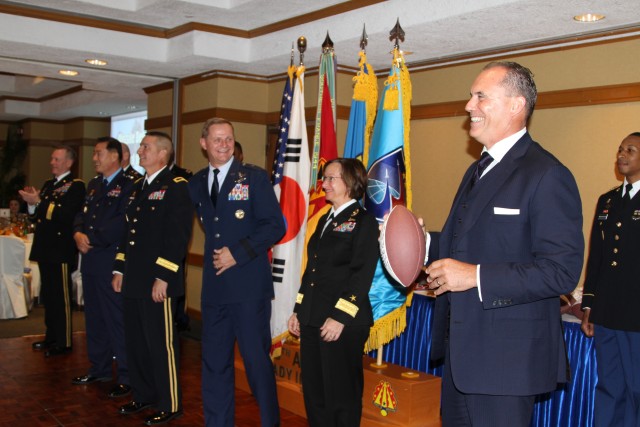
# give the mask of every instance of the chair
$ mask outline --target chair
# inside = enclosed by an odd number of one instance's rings
[[[0,319],[7,319],[22,318],[28,316],[29,296],[29,290],[24,275],[25,251],[25,245],[21,238],[10,236],[0,236]]]

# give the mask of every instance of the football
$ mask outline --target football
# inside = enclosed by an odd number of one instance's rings
[[[424,231],[413,213],[404,206],[397,204],[391,211],[383,223],[379,241],[382,262],[388,273],[403,286],[408,287],[412,285],[421,271],[424,264],[426,248]]]

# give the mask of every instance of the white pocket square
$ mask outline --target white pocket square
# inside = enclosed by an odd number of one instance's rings
[[[494,207],[494,214],[497,215],[519,215],[520,213],[520,209],[504,208],[498,207]]]

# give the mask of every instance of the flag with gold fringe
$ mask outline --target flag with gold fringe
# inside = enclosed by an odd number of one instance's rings
[[[376,115],[376,105],[378,93],[377,80],[372,66],[367,61],[366,54],[363,49],[359,54],[360,57],[359,64],[360,69],[353,78],[354,86],[349,119],[347,130],[344,153],[344,158],[356,158],[362,161],[366,166],[368,159],[368,153],[371,141],[371,137]]]
[[[329,208],[325,200],[325,196],[322,186],[322,172],[325,164],[329,161],[337,158],[337,150],[335,120],[335,72],[336,66],[333,45],[328,34],[322,47],[324,51],[321,55],[319,71],[319,93],[314,136],[313,153],[311,163],[311,170],[308,218],[306,239],[307,243],[315,230],[319,219]],[[303,270],[306,263],[306,252],[303,258]]]
[[[367,162],[368,178],[368,186],[365,197],[365,208],[382,223],[385,214],[389,213],[393,206],[401,204],[411,209],[411,173],[409,151],[411,84],[403,54],[396,42],[393,52],[393,61],[389,75],[385,82],[379,105]],[[374,313],[374,325],[371,329],[370,335],[365,347],[365,353],[378,348],[401,334],[406,327],[406,306],[410,305],[412,294],[389,276],[379,259],[369,295]]]
[[[286,234],[273,248],[272,269],[275,297],[272,303],[271,329],[272,337],[272,356],[277,357],[283,340],[288,336],[287,321],[293,310],[296,294],[300,285],[302,256],[305,250],[305,237],[307,216],[310,161],[305,119],[304,90],[304,66],[296,67],[291,65],[288,70],[288,76],[283,94],[279,127],[279,137],[276,147],[272,179],[274,186],[286,224]]]

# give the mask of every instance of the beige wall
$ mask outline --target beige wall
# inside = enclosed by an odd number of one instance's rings
[[[597,196],[619,183],[614,172],[615,152],[621,140],[631,132],[639,130],[640,102],[635,102],[551,109],[538,109],[529,125],[532,136],[567,166],[574,174],[582,196],[585,237],[589,233]],[[479,155],[481,146],[467,136],[468,117],[464,114],[457,117],[434,118],[411,121],[411,149],[413,200],[413,210],[425,219],[428,229],[439,230],[447,217],[452,200],[464,172]],[[528,66],[535,74],[539,92],[544,92],[640,82],[640,54],[640,39],[508,58]],[[196,111],[214,108],[274,113],[279,111],[284,82],[237,84],[236,80],[215,79],[183,91],[185,111]],[[472,82],[486,61],[423,71],[412,72],[413,107],[466,100]],[[236,135],[245,148],[245,160],[260,165],[264,164],[264,146],[266,139],[266,123],[249,124],[236,122]],[[200,131],[199,124],[184,124],[182,130],[185,143],[182,151],[185,165],[195,170],[207,164],[196,141]],[[314,123],[319,81],[316,73],[307,76],[305,82],[305,102],[308,124]],[[337,104],[342,107],[350,107],[353,83],[349,74],[341,72],[337,78]],[[189,272],[189,307],[198,311],[199,281],[200,268],[191,266]],[[337,119],[338,152],[342,156],[348,116]],[[190,252],[202,255],[203,239],[201,228],[196,226]],[[387,72],[378,70],[380,88]],[[201,96],[207,90],[211,96]]]
[[[582,196],[585,233],[588,237],[597,196],[619,183],[614,170],[615,151],[621,140],[630,132],[639,131],[640,102],[615,103],[591,106],[585,99],[582,106],[536,110],[530,126],[532,136],[569,167],[574,174]],[[201,126],[205,119],[217,115],[233,116],[237,139],[244,145],[245,161],[261,166],[265,164],[268,125],[273,125],[279,111],[284,81],[264,82],[223,77],[207,79],[186,79],[182,86],[182,113],[179,132],[179,163],[194,172],[206,166],[207,160],[199,146]],[[467,136],[468,117],[462,114],[455,117],[416,119],[411,120],[411,155],[413,184],[413,210],[425,219],[428,229],[439,230],[443,225],[462,174],[479,154],[481,147]],[[518,61],[532,69],[540,92],[571,90],[622,84],[639,84],[640,39],[635,39],[505,58]],[[81,176],[88,180],[94,172],[90,159],[95,137],[105,134],[99,124],[87,122],[58,124],[31,122],[25,129],[25,139],[39,142],[30,147],[27,162],[29,182],[39,186],[49,175],[49,143],[73,140],[81,146]],[[414,111],[424,110],[429,105],[467,100],[470,84],[486,61],[411,72]],[[149,93],[149,120],[160,130],[170,132],[172,108],[172,91],[168,89]],[[308,125],[313,125],[317,103],[318,85],[317,70],[307,72],[304,91]],[[337,104],[342,111],[348,111],[352,94],[351,72],[339,72],[337,76]],[[189,309],[199,310],[200,267],[190,266],[188,272]],[[348,116],[342,115],[337,120],[338,153],[342,156]],[[200,255],[203,251],[203,236],[200,226],[195,224],[190,253]],[[380,88],[388,71],[377,70]]]

